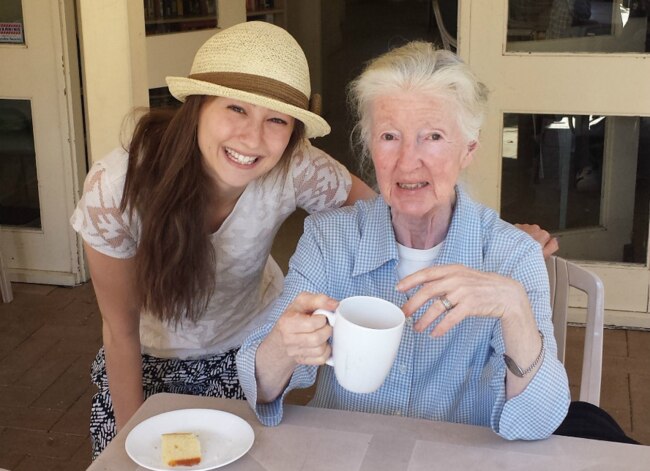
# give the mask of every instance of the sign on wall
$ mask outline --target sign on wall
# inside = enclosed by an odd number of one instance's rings
[[[0,43],[17,43],[22,44],[24,43],[23,30],[23,24],[19,22],[0,22]]]

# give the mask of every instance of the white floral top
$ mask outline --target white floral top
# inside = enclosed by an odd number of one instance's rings
[[[306,142],[296,153],[286,178],[278,178],[279,172],[275,171],[266,178],[252,182],[242,194],[233,211],[211,238],[216,254],[216,288],[205,313],[197,323],[185,321],[177,328],[162,322],[148,312],[141,312],[140,335],[143,352],[162,358],[193,358],[216,354],[240,346],[244,338],[263,321],[263,310],[279,295],[283,285],[283,273],[270,255],[273,240],[281,224],[299,206],[310,213],[341,206],[347,198],[351,187],[351,177],[346,168],[325,153]],[[119,210],[127,168],[128,154],[122,149],[117,149],[93,165],[85,180],[84,193],[71,218],[72,227],[81,234],[86,243],[101,253],[117,258],[129,258],[135,255],[140,233],[140,221],[136,214],[131,221],[127,214]]]

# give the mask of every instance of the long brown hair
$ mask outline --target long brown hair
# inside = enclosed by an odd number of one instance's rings
[[[214,202],[214,185],[207,172],[198,146],[197,133],[200,110],[203,104],[209,97],[190,95],[178,110],[151,109],[138,120],[129,147],[129,162],[121,204],[121,211],[128,211],[132,218],[135,210],[141,222],[137,252],[135,256],[136,268],[135,287],[145,309],[164,321],[177,323],[183,319],[198,320],[206,309],[215,288],[215,271],[216,257],[210,238],[208,209]],[[304,137],[304,126],[298,120],[280,164],[287,171],[291,154]]]

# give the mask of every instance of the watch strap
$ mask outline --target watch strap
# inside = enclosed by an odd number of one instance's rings
[[[527,369],[522,369],[511,357],[504,353],[503,356],[506,365],[509,370],[516,376],[522,378],[531,372],[539,363],[543,359],[545,351],[544,336],[541,331],[538,331],[540,336],[541,342],[541,346],[540,351],[537,357],[531,365]]]

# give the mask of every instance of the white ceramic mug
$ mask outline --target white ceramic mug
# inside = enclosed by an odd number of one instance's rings
[[[337,380],[347,390],[357,393],[370,393],[375,391],[382,385],[392,366],[400,344],[405,318],[402,310],[391,302],[376,297],[356,296],[342,300],[335,312],[318,309],[313,313],[325,315],[333,327],[332,346],[332,356],[326,363],[333,366]]]

